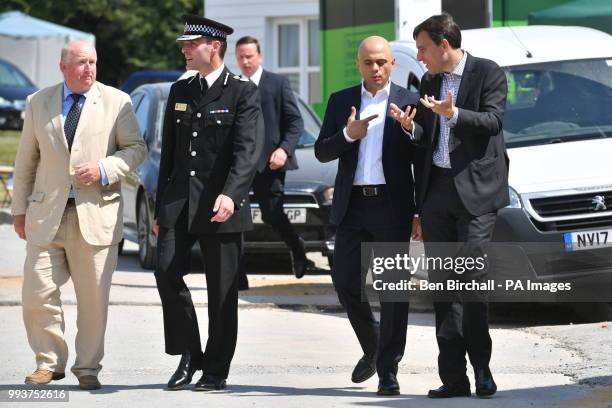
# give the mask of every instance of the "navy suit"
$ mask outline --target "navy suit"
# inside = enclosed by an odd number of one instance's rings
[[[294,258],[298,260],[306,260],[305,249],[303,243],[291,224],[284,210],[284,188],[286,171],[299,168],[294,152],[303,131],[303,120],[299,111],[296,99],[287,77],[263,70],[258,87],[264,121],[265,133],[261,138],[263,146],[252,185],[253,199],[259,206],[263,221],[274,229],[291,250]],[[277,148],[281,148],[287,153],[287,159],[285,164],[282,168],[274,170],[269,169],[269,161],[272,154]],[[240,286],[242,290],[249,287],[243,257],[240,264]]]
[[[475,257],[483,256],[486,246],[491,239],[498,209],[509,204],[508,176],[509,162],[506,152],[503,134],[503,118],[506,101],[507,87],[505,74],[495,62],[485,59],[474,57],[468,54],[457,97],[456,105],[459,111],[458,121],[450,134],[449,143],[451,169],[442,169],[433,164],[433,155],[439,139],[440,128],[438,115],[423,106],[419,108],[415,119],[422,129],[422,142],[424,149],[420,200],[423,235],[427,256],[454,256],[454,245],[441,245],[440,243],[466,243],[461,246],[464,255]],[[486,302],[464,301],[458,294],[456,302],[435,302],[437,340],[440,352],[438,361],[441,380],[445,385],[462,384],[466,382],[466,352],[475,369],[488,369],[492,347],[488,326],[488,311]],[[421,82],[420,94],[441,97],[442,74],[425,74]],[[430,269],[430,280],[456,279],[458,275]],[[486,273],[471,271],[461,274],[464,280],[486,279]]]
[[[409,242],[412,220],[415,209],[415,188],[412,169],[414,146],[398,124],[390,115],[388,105],[393,102],[401,108],[417,102],[417,96],[391,82],[386,111],[382,143],[382,165],[386,184],[380,187],[380,195],[364,197],[360,189],[353,185],[358,162],[360,141],[348,142],[342,134],[353,105],[359,113],[361,102],[361,84],[330,95],[320,135],[315,145],[315,155],[321,163],[338,159],[338,169],[331,212],[331,222],[338,226],[335,243],[334,264],[332,271],[332,278],[340,301],[344,307],[366,357],[377,355],[376,367],[381,379],[390,374],[397,374],[397,368],[405,347],[408,316],[408,302],[381,303],[380,327],[374,318],[369,303],[361,301],[361,257],[360,250],[362,242]]]

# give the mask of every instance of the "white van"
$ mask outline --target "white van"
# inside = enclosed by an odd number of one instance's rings
[[[493,239],[499,242],[523,242],[522,254],[530,266],[529,273],[538,279],[572,279],[597,283],[612,277],[612,36],[590,28],[547,26],[522,26],[466,30],[462,31],[462,48],[473,55],[494,60],[505,70],[508,81],[508,96],[504,122],[504,134],[510,160],[509,177],[511,204],[500,211]],[[427,69],[416,59],[415,41],[396,41],[391,44],[396,60],[396,67],[392,75],[392,81],[417,92],[420,79]],[[533,251],[533,243],[549,243],[547,251]]]

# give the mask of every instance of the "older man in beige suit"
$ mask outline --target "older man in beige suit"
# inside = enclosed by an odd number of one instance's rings
[[[44,384],[64,378],[68,352],[64,336],[64,318],[60,297],[60,287],[71,277],[77,297],[77,313],[76,360],[71,369],[78,379],[80,388],[88,390],[101,388],[98,378],[103,351],[111,277],[117,263],[118,245],[122,237],[122,203],[120,193],[120,180],[143,161],[146,155],[146,147],[140,133],[128,94],[96,81],[96,52],[92,45],[76,40],[62,50],[60,66],[65,82],[41,90],[28,98],[24,125],[15,165],[13,205],[14,227],[19,237],[27,241],[22,298],[24,320],[29,342],[36,356],[37,369],[25,379],[25,383]]]

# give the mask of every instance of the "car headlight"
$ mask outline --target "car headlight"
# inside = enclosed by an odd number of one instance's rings
[[[325,189],[322,194],[324,202],[324,204],[331,204],[333,199],[334,187],[329,187]]]
[[[509,187],[510,204],[505,208],[522,208],[522,205],[520,195],[511,187]]]
[[[0,107],[12,107],[13,105],[13,103],[4,98],[0,96]]]

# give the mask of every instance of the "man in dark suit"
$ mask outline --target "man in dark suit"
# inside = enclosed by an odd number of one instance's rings
[[[412,161],[413,147],[409,138],[389,114],[389,106],[405,107],[417,103],[417,96],[390,82],[390,75],[395,61],[388,43],[384,38],[375,36],[364,39],[359,48],[356,64],[364,80],[361,84],[335,93],[330,96],[320,134],[315,146],[315,155],[321,163],[338,159],[338,169],[331,212],[331,222],[337,226],[332,279],[340,301],[344,307],[364,353],[352,373],[352,381],[358,383],[366,380],[377,372],[379,377],[378,395],[398,395],[400,390],[396,375],[405,348],[408,313],[408,302],[381,302],[380,328],[372,313],[370,304],[361,300],[361,258],[360,251],[362,242],[406,242],[410,240],[411,224],[415,207]]]
[[[298,169],[298,164],[294,152],[303,131],[303,122],[292,90],[287,77],[264,70],[261,65],[261,51],[259,42],[256,38],[248,36],[239,39],[236,44],[236,59],[244,77],[248,78],[258,86],[264,118],[265,130],[262,155],[257,165],[257,170],[252,187],[255,200],[259,206],[263,221],[272,226],[291,250],[293,271],[297,278],[302,278],[308,268],[314,264],[306,258],[304,241],[298,236],[283,209],[284,199],[284,187],[286,171]],[[240,277],[244,289],[249,288],[246,273]]]
[[[166,387],[171,390],[181,389],[190,383],[195,370],[203,370],[203,375],[193,389],[200,391],[224,389],[237,339],[237,274],[242,232],[252,227],[248,195],[261,143],[256,140],[258,126],[263,126],[257,89],[254,84],[230,73],[223,63],[227,36],[233,32],[232,28],[205,18],[189,15],[186,19],[184,34],[178,38],[189,69],[198,70],[198,74],[191,78],[178,81],[171,88],[165,114],[155,215],[158,225],[158,260],[155,274],[163,308],[166,352],[172,355],[182,355],[179,366]],[[209,337],[203,354],[195,309],[183,277],[189,270],[189,254],[196,240],[201,247],[207,281]]]
[[[420,204],[420,218],[416,218],[413,227],[413,236],[424,239],[427,256],[447,251],[450,243],[456,242],[463,256],[479,257],[484,255],[486,246],[491,239],[498,209],[509,204],[508,175],[508,160],[503,137],[502,124],[506,100],[507,86],[505,74],[495,62],[471,56],[461,49],[461,34],[458,26],[448,13],[431,17],[416,27],[413,33],[418,51],[418,58],[428,69],[421,82],[420,90],[422,107],[417,110],[415,122],[422,127],[421,142],[424,149]],[[488,397],[494,394],[497,388],[489,368],[491,353],[491,340],[488,329],[487,304],[481,301],[462,301],[458,295],[455,301],[435,302],[436,333],[439,350],[439,372],[443,385],[435,390],[430,390],[428,396],[432,398],[444,398],[471,395],[470,384],[466,374],[466,351],[474,368],[477,397]],[[397,110],[394,114],[406,129],[412,128],[411,120]],[[475,271],[463,273],[462,279],[484,279],[485,274]],[[452,272],[443,279],[456,279],[461,276]],[[430,279],[440,277],[439,271],[430,271]],[[419,137],[418,127],[414,136]]]

